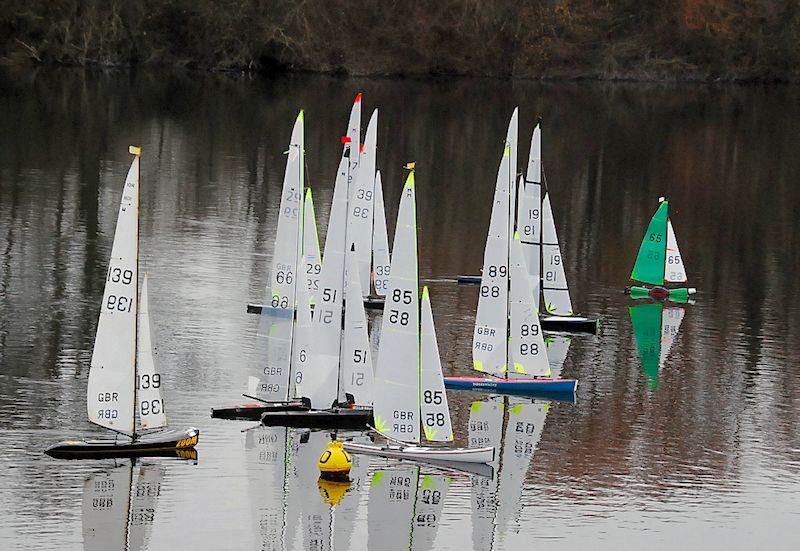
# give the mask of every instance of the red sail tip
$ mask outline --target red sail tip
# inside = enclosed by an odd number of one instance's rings
[[[360,103],[362,98],[362,93],[358,93],[354,101],[354,103]]]
[[[348,136],[342,136],[341,138],[341,142],[342,144],[346,144],[351,142],[351,138]]]
[[[365,148],[363,142],[361,145],[360,143],[359,151],[360,153],[364,153]]]

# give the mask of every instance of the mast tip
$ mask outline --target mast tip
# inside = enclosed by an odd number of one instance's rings
[[[141,156],[142,150],[140,146],[129,145],[129,153],[137,156],[137,157]]]

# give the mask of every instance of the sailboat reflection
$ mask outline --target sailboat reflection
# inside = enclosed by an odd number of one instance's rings
[[[451,477],[441,474],[422,474],[418,465],[405,465],[377,470],[373,473],[370,483],[368,513],[368,549],[427,551],[433,548],[444,504],[444,500],[451,482]]]
[[[497,476],[490,478],[472,476],[472,509],[473,549],[492,549],[496,532],[502,533],[505,526],[517,520],[520,513],[523,483],[543,430],[550,403],[534,401],[513,397],[494,397],[471,404],[468,430],[470,446],[494,446],[502,450],[500,455]]]
[[[659,370],[665,365],[667,357],[677,335],[685,313],[685,307],[668,307],[661,303],[648,303],[629,307],[629,313],[633,327],[637,350],[649,387],[654,390],[657,386]]]
[[[152,527],[155,520],[158,500],[161,494],[162,482],[166,469],[161,465],[137,464],[135,459],[105,471],[93,474],[84,482],[82,508],[82,525],[84,549],[88,551],[99,550],[116,550],[137,551],[146,549],[149,543]]]
[[[318,461],[330,437],[328,432],[260,426],[246,432],[245,457],[247,465],[251,506],[260,539],[259,549],[277,551],[291,549],[312,549],[320,551],[349,548],[364,479],[371,459],[365,456],[354,457],[349,483],[332,483],[319,479]],[[356,440],[367,437],[355,436]]]

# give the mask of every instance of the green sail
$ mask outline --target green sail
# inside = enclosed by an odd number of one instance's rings
[[[633,327],[634,335],[643,370],[647,378],[651,389],[655,389],[658,382],[658,377],[661,343],[662,305],[658,303],[649,303],[629,307],[629,313]]]
[[[664,279],[665,260],[667,237],[668,201],[664,200],[661,204],[651,220],[641,245],[631,276],[631,280],[658,285],[663,285]]]

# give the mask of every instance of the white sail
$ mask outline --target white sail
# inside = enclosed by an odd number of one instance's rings
[[[551,334],[545,338],[545,342],[547,349],[547,354],[551,371],[550,377],[555,378],[559,378],[571,343],[571,337],[565,335]]]
[[[366,316],[363,303],[363,297],[357,270],[358,264],[357,250],[351,250],[347,256],[345,300],[345,315],[341,357],[340,384],[345,393],[352,394],[356,403],[362,405],[371,405],[373,401],[373,366],[368,333]]]
[[[383,314],[380,344],[375,373],[374,408],[374,422],[378,431],[393,438],[408,442],[420,442],[419,397],[419,315],[416,216],[414,174],[413,170],[408,176],[402,193],[397,220],[389,281]]]
[[[666,361],[667,357],[677,335],[685,313],[685,309],[681,307],[665,307],[662,311],[661,336],[661,341],[659,361],[659,366],[663,367]]]
[[[473,475],[471,479],[472,491],[472,529],[473,549],[491,549],[494,538],[495,519],[497,510],[497,501],[498,477],[489,478]],[[468,425],[468,440],[470,448],[492,446],[499,449],[501,443],[504,411],[504,403],[502,398],[494,398],[485,401],[473,402],[470,406],[470,411]]]
[[[139,329],[137,353],[136,380],[139,421],[141,428],[146,430],[159,428],[167,425],[167,421],[162,393],[163,378],[156,368],[154,358],[149,317],[148,280],[147,273],[143,279],[138,313],[139,321]]]
[[[295,121],[289,145],[284,176],[271,274],[270,293],[270,305],[275,308],[293,309],[295,304],[295,290],[299,252],[301,248],[302,228],[302,202],[304,190],[303,176],[304,172],[304,115],[302,109]]]
[[[340,161],[335,182],[320,279],[320,292],[313,316],[312,327],[313,340],[311,346],[310,362],[306,367],[302,385],[303,395],[310,398],[313,408],[323,409],[330,407],[337,398],[337,384],[339,368],[342,330],[342,307],[344,291],[345,249],[346,231],[348,154],[345,154]]]
[[[507,360],[506,356],[508,305],[508,266],[509,226],[508,221],[510,214],[509,194],[511,151],[510,147],[506,146],[499,166],[489,228],[484,255],[482,278],[473,338],[473,368],[480,371],[499,375],[507,370]]]
[[[120,206],[96,334],[87,387],[87,411],[90,422],[131,436],[134,431],[134,401],[138,272],[138,223],[140,158],[136,155],[127,174]]]
[[[507,426],[502,451],[502,468],[499,472],[497,522],[501,533],[509,532],[505,527],[518,516],[522,507],[521,499],[525,478],[542,434],[544,424],[550,403],[526,402],[520,399],[510,398]]]
[[[374,192],[373,243],[373,281],[375,292],[378,296],[385,296],[390,272],[390,255],[384,202],[382,189],[381,174],[378,170],[375,175]]]
[[[416,498],[416,491],[418,483],[418,466],[404,465],[396,468],[375,470],[370,481],[368,508],[368,539],[366,549],[379,549],[383,551],[408,551],[410,547],[411,530]]]
[[[667,219],[667,239],[664,276],[665,282],[683,283],[687,282],[687,276],[682,258],[680,253],[671,219]]]
[[[89,477],[84,484],[82,502],[82,528],[84,551],[128,550],[128,528],[132,473],[131,465],[121,465],[107,472],[100,472]]]
[[[310,361],[310,354],[313,338],[313,326],[311,304],[311,300],[308,289],[302,285],[297,288],[297,313],[292,341],[292,353],[290,371],[290,387],[289,398],[303,397],[303,383],[305,372]]]
[[[347,172],[346,186],[348,202],[357,176],[360,157],[361,145],[360,137],[361,123],[361,106],[362,94],[358,93],[352,106],[348,122],[347,133],[343,140],[344,145],[342,157],[346,156],[349,164],[346,166]]]
[[[372,245],[374,189],[375,179],[377,128],[378,112],[375,108],[369,122],[364,140],[363,151],[360,156],[358,170],[349,200],[348,211],[348,226],[347,230],[348,244],[354,243],[358,259],[358,273],[361,284],[361,288],[365,296],[369,295],[370,289],[370,269]]]
[[[538,282],[541,278],[541,150],[541,129],[538,122],[533,132],[527,167],[525,185],[520,187],[520,196],[518,212],[517,226],[523,247],[523,254],[532,282]],[[534,304],[538,311],[540,297],[538,293],[534,298]]]
[[[532,298],[537,295],[539,290],[537,285],[532,289],[523,258],[521,241],[518,232],[511,244],[510,266],[511,274],[510,321],[510,337],[508,343],[509,371],[519,375],[544,376],[549,375],[550,369],[544,340],[539,318]]]
[[[315,214],[311,189],[309,187],[306,191],[304,203],[302,252],[304,261],[303,268],[306,280],[306,288],[313,304],[316,302],[316,298],[319,292],[319,282],[322,262]]]
[[[133,468],[133,483],[131,499],[128,551],[143,551],[148,548],[153,525],[155,520],[158,499],[161,493],[162,482],[165,472],[164,466],[158,465],[141,465]]]
[[[450,486],[451,478],[444,475],[428,475],[420,475],[419,487],[417,491],[412,527],[411,551],[428,551],[433,549],[444,505],[444,501]]]
[[[449,442],[454,438],[443,376],[428,287],[423,288],[421,307],[421,338],[420,361],[420,405],[422,422],[425,436],[428,441]]]
[[[508,222],[509,236],[513,236],[515,229],[515,221],[517,194],[516,186],[517,182],[518,137],[518,107],[515,107],[511,117],[507,131],[506,141],[506,145],[510,150],[509,179],[509,211]]]
[[[572,315],[573,311],[571,302],[560,248],[548,192],[544,194],[542,206],[542,286],[545,310],[550,314],[559,315]]]

